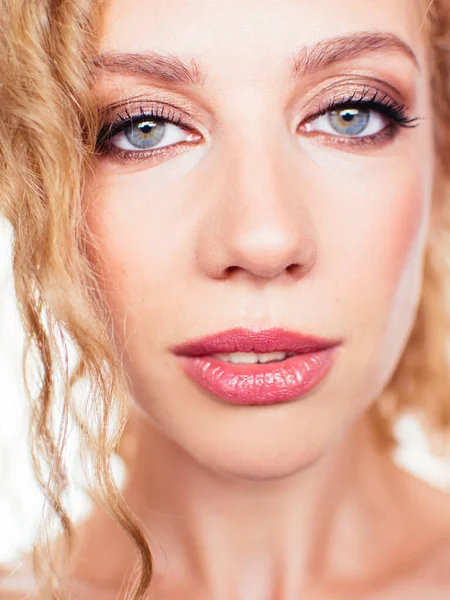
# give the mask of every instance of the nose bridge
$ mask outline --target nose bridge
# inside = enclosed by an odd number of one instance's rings
[[[271,278],[286,272],[299,275],[308,271],[315,262],[316,250],[312,227],[299,177],[292,160],[292,149],[287,136],[281,136],[261,125],[256,128],[254,122],[252,128],[240,129],[236,139],[222,142],[230,147],[222,149],[220,162],[221,184],[216,187],[216,197],[213,201],[215,215],[210,227],[206,228],[211,247],[215,247],[214,258],[204,262],[209,275],[223,278],[228,273],[239,270],[258,277]]]

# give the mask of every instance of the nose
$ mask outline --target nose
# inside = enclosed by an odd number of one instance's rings
[[[205,187],[212,208],[203,224],[203,230],[197,250],[197,255],[202,271],[211,278],[222,279],[233,277],[244,277],[267,280],[279,277],[302,278],[309,272],[316,262],[317,250],[311,221],[304,201],[295,165],[274,149],[261,145],[236,154],[225,165],[222,159]]]

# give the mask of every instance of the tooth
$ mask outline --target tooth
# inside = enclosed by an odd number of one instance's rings
[[[254,353],[235,352],[235,353],[222,354],[218,354],[212,355],[216,358],[223,361],[235,364],[241,364],[239,363],[250,364],[256,364],[258,361],[258,355]]]
[[[286,357],[286,353],[284,352],[274,352],[272,353],[258,354],[258,358],[260,363],[266,363],[274,361],[281,361],[285,359]]]
[[[239,363],[248,364],[256,364],[258,361],[258,355],[254,353],[235,352],[230,355],[230,362],[234,364],[241,364]]]
[[[283,360],[291,354],[284,352],[261,353],[263,354],[240,352],[230,353],[214,354],[213,357],[226,362],[236,364],[255,364],[259,362],[263,364],[273,362],[278,362]]]

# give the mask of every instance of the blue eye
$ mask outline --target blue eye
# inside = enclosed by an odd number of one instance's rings
[[[350,108],[330,112],[328,116],[329,117],[329,121],[335,131],[343,135],[349,135],[353,136],[358,135],[365,131],[368,125],[371,116],[370,111],[366,109]]]
[[[139,149],[148,149],[154,147],[163,139],[166,132],[166,122],[158,122],[154,120],[149,120],[131,124],[123,130],[123,133],[131,145]]]
[[[311,132],[321,132],[340,137],[362,137],[374,135],[381,132],[389,124],[390,118],[373,109],[361,107],[344,107],[339,109],[331,110],[307,123],[305,127],[306,131]]]
[[[128,151],[135,152],[169,146],[182,142],[191,140],[192,136],[192,132],[187,130],[180,126],[169,122],[164,119],[143,117],[123,126],[122,130],[117,133],[110,138],[109,143],[113,147]]]

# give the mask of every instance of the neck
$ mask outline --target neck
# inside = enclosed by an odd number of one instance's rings
[[[386,489],[392,495],[392,485],[385,480],[391,479],[393,471],[389,457],[380,451],[370,426],[364,419],[325,457],[300,473],[274,481],[243,481],[206,469],[142,419],[138,418],[133,428],[134,458],[129,467],[125,496],[132,508],[151,534],[156,578],[164,584],[165,571],[171,581],[184,581],[204,587],[211,597],[265,597],[270,589],[286,598],[298,597],[309,581],[317,581],[340,575],[361,576],[368,563],[373,565],[374,541],[373,534],[380,536],[379,527],[373,530],[376,514],[387,506],[392,506],[392,497],[387,498]],[[168,556],[171,569],[166,568]],[[394,518],[398,529],[398,514]]]

